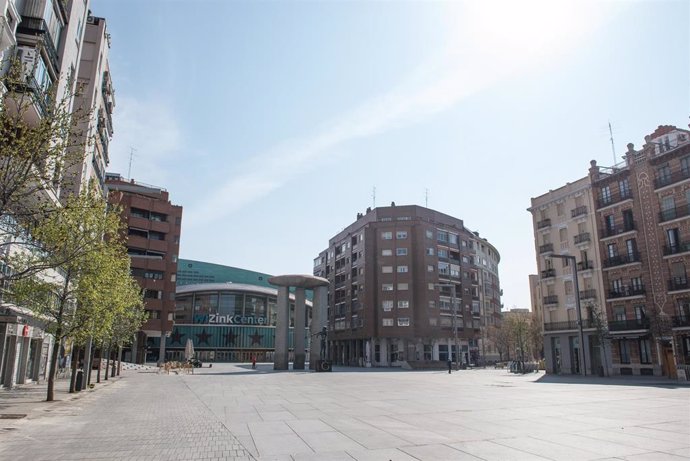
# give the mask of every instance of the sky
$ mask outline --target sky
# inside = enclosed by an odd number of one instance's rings
[[[628,142],[637,145],[660,124],[687,128],[690,112],[690,1],[611,1],[375,1],[91,0],[92,15],[106,18],[111,37],[110,62],[116,101],[108,171],[168,189],[172,203],[184,206],[180,257],[275,274],[312,273],[313,259],[328,246],[328,240],[369,207],[416,204],[462,219],[466,227],[492,242],[500,254],[499,274],[505,308],[530,306],[528,275],[537,271],[529,200],[587,175],[591,159],[606,167],[621,160]]]

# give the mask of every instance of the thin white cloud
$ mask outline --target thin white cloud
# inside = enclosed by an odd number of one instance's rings
[[[564,53],[571,45],[594,27],[593,17],[582,14],[582,3],[579,15],[575,16],[572,2],[518,2],[521,8],[509,8],[504,17],[495,7],[509,5],[494,0],[483,7],[469,6],[477,3],[461,3],[459,9],[449,11],[450,21],[457,32],[450,35],[448,47],[439,57],[422,65],[410,76],[390,91],[363,104],[320,128],[311,135],[285,141],[237,166],[237,174],[229,179],[215,191],[206,195],[203,202],[187,209],[187,222],[193,226],[203,226],[270,194],[307,171],[310,163],[318,159],[325,153],[343,143],[412,124],[456,105],[465,98],[527,69],[534,68],[558,52]],[[554,23],[535,31],[541,22],[549,20]],[[502,21],[495,22],[497,17],[503,17]],[[576,21],[577,16],[587,20]]]
[[[115,172],[127,177],[128,173],[131,148],[135,149],[132,161],[131,177],[138,181],[151,184],[164,186],[170,179],[164,165],[174,165],[174,159],[180,155],[182,140],[181,131],[173,110],[169,105],[159,100],[143,100],[125,96],[117,97],[114,119],[114,127],[115,133],[110,148],[110,155],[111,163],[108,167],[108,171]]]

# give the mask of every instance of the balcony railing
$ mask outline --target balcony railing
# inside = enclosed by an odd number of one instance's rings
[[[603,266],[607,268],[612,267],[638,262],[640,261],[640,257],[639,252],[634,252],[631,254],[619,255],[610,257],[604,261]]]
[[[655,189],[656,189],[688,179],[690,178],[690,169],[683,169],[681,170],[672,172],[672,173],[660,176],[655,179],[654,183]]]
[[[543,279],[555,277],[556,275],[555,269],[551,268],[552,269],[548,269],[541,271],[541,278]]]
[[[574,218],[578,216],[587,215],[588,211],[586,206],[579,206],[572,210],[571,211],[571,217]]]
[[[543,304],[545,305],[558,304],[558,296],[556,295],[548,295],[550,296],[545,296],[543,299]]]
[[[670,255],[682,253],[686,252],[690,252],[690,242],[680,242],[674,245],[664,245],[664,255]]]
[[[633,320],[619,320],[609,321],[608,324],[609,331],[625,331],[632,330],[649,329],[649,321],[646,319],[635,319]]]
[[[605,228],[601,230],[601,234],[605,237],[610,237],[614,236],[635,230],[636,226],[634,222],[630,222],[622,226],[617,226],[610,228]]]
[[[690,203],[685,205],[680,205],[666,210],[662,210],[659,214],[659,221],[662,222],[668,221],[679,218],[685,217],[690,215]]]
[[[570,321],[554,322],[544,323],[544,331],[570,330],[575,330],[579,328],[578,322],[575,319]],[[591,328],[592,326],[590,319],[583,319],[582,324],[583,328]]]
[[[577,267],[578,271],[580,271],[589,270],[594,268],[593,261],[589,260],[585,261],[582,261],[577,263]]]
[[[690,284],[687,277],[674,277],[668,280],[668,291],[683,290],[690,289]]]
[[[549,218],[547,218],[537,222],[537,229],[541,229],[543,228],[550,227],[551,225],[551,219]]]
[[[690,315],[683,315],[679,316],[676,316],[672,317],[673,326],[676,327],[683,327],[690,326]]]
[[[588,299],[595,299],[597,298],[597,294],[595,289],[586,289],[588,290],[584,290],[580,291],[580,298],[581,300]]]
[[[552,243],[548,243],[548,244],[541,245],[539,248],[539,254],[541,254],[549,252],[553,252],[553,245]]]
[[[612,289],[609,293],[609,298],[619,298],[637,296],[644,295],[646,292],[644,286],[637,286],[635,287],[623,287],[619,289]]]
[[[601,208],[633,198],[631,191],[622,191],[622,193],[608,196],[609,197],[602,197],[597,200],[597,207]]]
[[[581,233],[574,236],[574,242],[576,245],[579,244],[589,242],[591,241],[591,237],[589,232],[583,232],[585,233]]]

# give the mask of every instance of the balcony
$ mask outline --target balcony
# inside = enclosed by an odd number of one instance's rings
[[[551,226],[551,219],[549,218],[547,218],[543,220],[537,222],[537,229],[541,229],[546,228]]]
[[[578,321],[574,320],[570,320],[572,321],[554,322],[544,323],[544,330],[547,331],[570,330],[575,330],[579,329]],[[582,324],[583,328],[591,328],[593,327],[590,319],[583,319]]]
[[[577,267],[578,271],[582,271],[594,269],[593,261],[589,260],[585,261],[581,261],[577,263]]]
[[[588,290],[583,290],[579,292],[580,299],[582,300],[595,299],[597,298],[597,294],[595,289],[586,289]]]
[[[690,315],[683,315],[679,316],[676,316],[672,317],[673,327],[690,327]]]
[[[553,245],[552,243],[548,243],[548,244],[541,245],[539,248],[539,254],[547,253],[549,252],[553,252]]]
[[[646,292],[644,286],[638,286],[634,287],[622,287],[619,289],[612,289],[609,293],[609,298],[613,299],[620,298],[638,296],[644,295]]]
[[[671,209],[663,210],[659,213],[659,221],[664,222],[679,218],[685,217],[690,215],[690,204],[676,206]]]
[[[610,228],[606,228],[601,230],[601,234],[605,237],[612,237],[629,232],[633,231],[637,228],[634,222],[630,222],[622,226],[617,226]]]
[[[690,252],[690,242],[680,242],[674,245],[665,245],[663,251],[665,256],[684,253],[686,252]]]
[[[571,217],[574,218],[580,216],[582,216],[587,215],[588,211],[586,206],[579,206],[572,210],[571,211]]]
[[[603,266],[605,268],[609,268],[633,263],[640,262],[640,257],[639,252],[632,252],[634,253],[623,255],[619,255],[610,257],[604,261]]]
[[[609,331],[619,331],[640,330],[649,328],[649,321],[646,319],[636,319],[632,320],[619,320],[609,321],[608,324]]]
[[[688,280],[687,276],[683,277],[674,277],[668,280],[668,291],[686,290],[690,289],[690,284]]]
[[[59,61],[58,54],[47,24],[43,18],[39,18],[23,16],[17,28],[17,33],[42,37],[43,47],[56,73],[59,73]]]
[[[673,172],[669,174],[660,176],[655,179],[654,184],[655,189],[657,189],[673,184],[680,182],[686,179],[690,179],[690,169],[684,169],[682,170]]]
[[[574,242],[576,245],[586,243],[591,241],[590,233],[588,232],[583,232],[585,233],[581,233],[574,236]]]
[[[556,275],[555,269],[551,268],[552,269],[548,269],[541,271],[541,278],[543,279],[555,277]]]
[[[551,295],[543,297],[543,304],[545,305],[549,305],[558,304],[558,296],[556,295]]]
[[[597,201],[597,208],[601,208],[609,206],[632,198],[632,194],[630,190],[621,192],[622,193],[599,198]]]

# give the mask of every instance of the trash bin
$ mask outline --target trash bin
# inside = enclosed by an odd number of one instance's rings
[[[83,376],[83,371],[82,369],[78,369],[76,373],[75,388],[75,392],[81,391],[82,390]]]

